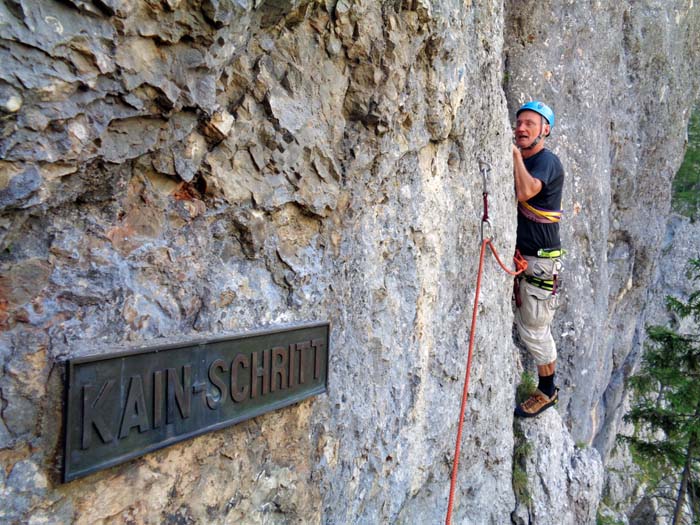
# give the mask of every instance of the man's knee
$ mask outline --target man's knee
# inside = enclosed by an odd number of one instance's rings
[[[521,340],[530,354],[531,354],[537,365],[542,365],[550,363],[556,360],[556,346],[549,325],[538,327],[532,327],[523,322],[520,312],[516,311],[515,320],[516,327]]]

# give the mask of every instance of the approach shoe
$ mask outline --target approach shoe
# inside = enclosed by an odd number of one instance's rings
[[[537,389],[532,396],[515,408],[514,416],[518,417],[532,417],[536,416],[548,408],[558,403],[558,395],[559,389],[557,387],[550,398],[541,391]]]

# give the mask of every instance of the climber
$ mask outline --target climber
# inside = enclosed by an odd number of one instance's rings
[[[555,385],[554,380],[557,352],[551,329],[551,324],[557,304],[557,280],[561,267],[560,258],[562,254],[559,230],[564,174],[563,168],[557,156],[545,147],[545,140],[554,126],[555,120],[554,112],[542,102],[532,101],[525,104],[517,111],[512,152],[513,157],[515,190],[518,203],[518,215],[516,249],[528,261],[528,267],[524,274],[515,279],[515,322],[519,336],[534,359],[537,366],[539,380],[537,389],[531,397],[515,408],[515,415],[519,417],[533,417],[557,403],[559,390]]]

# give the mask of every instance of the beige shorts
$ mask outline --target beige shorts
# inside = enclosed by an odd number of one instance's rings
[[[515,311],[515,322],[520,338],[534,359],[537,365],[544,365],[554,362],[557,357],[556,346],[551,331],[551,325],[558,303],[559,296],[551,291],[537,287],[522,278],[519,283],[519,290],[521,305]],[[533,276],[546,280],[552,280],[554,275],[558,275],[561,268],[560,259],[553,259],[524,256],[528,263],[528,267],[524,274]]]

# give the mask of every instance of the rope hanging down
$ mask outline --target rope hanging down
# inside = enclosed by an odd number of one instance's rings
[[[448,506],[445,523],[450,525],[454,501],[460,452],[465,411],[467,404],[469,383],[475,337],[477,316],[477,309],[480,291],[486,248],[488,246],[502,269],[510,275],[517,276],[527,268],[527,262],[518,253],[514,256],[515,272],[508,269],[501,260],[490,237],[484,237],[484,226],[491,228],[488,212],[488,177],[491,167],[488,163],[480,162],[480,167],[484,185],[483,194],[484,207],[481,225],[481,246],[474,301],[470,333],[468,354],[458,427],[452,472]]]

